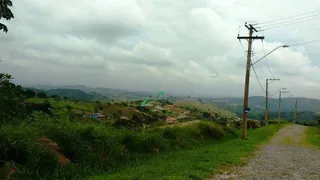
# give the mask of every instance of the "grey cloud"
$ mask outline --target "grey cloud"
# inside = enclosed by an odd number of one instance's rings
[[[276,19],[288,15],[292,15],[300,10],[301,2],[295,0],[296,5],[287,8],[288,0],[279,2],[274,0],[257,2],[252,0],[243,0],[243,6],[230,1],[191,0],[187,2],[182,0],[171,1],[167,0],[134,1],[98,0],[94,3],[87,1],[80,2],[75,0],[64,1],[60,0],[54,1],[22,0],[14,3],[14,13],[16,18],[7,23],[9,30],[8,34],[0,33],[0,51],[2,60],[0,70],[12,73],[18,82],[26,82],[60,84],[78,84],[147,90],[163,89],[181,94],[214,95],[230,94],[242,96],[246,57],[236,37],[239,24],[251,19],[254,12],[256,22]],[[309,44],[304,50],[291,48],[285,51],[279,51],[268,57],[270,67],[274,75],[291,81],[283,81],[283,85],[290,87],[295,78],[308,76],[308,70],[317,71],[316,63],[318,44]],[[295,28],[293,32],[285,28],[281,30],[265,32],[265,45],[266,51],[273,48],[272,41],[279,44],[288,43],[295,43],[304,39],[306,34],[310,35],[318,33],[315,29],[320,29],[317,24],[307,25],[303,29]],[[252,88],[251,93],[258,95],[263,93],[257,81],[253,79],[250,84]],[[269,73],[264,60],[257,66],[256,70],[260,77],[265,78],[259,66],[264,69],[264,73]],[[256,51],[262,51],[261,42],[253,44]],[[317,1],[312,0],[305,6],[310,7],[317,5]],[[318,75],[314,73],[312,82],[317,82]],[[298,89],[297,94],[303,94],[304,89]],[[279,10],[273,8],[274,3],[278,4]],[[242,28],[243,32],[241,35],[247,35],[246,29]],[[256,55],[261,57],[263,53]],[[303,53],[294,53],[299,51]]]

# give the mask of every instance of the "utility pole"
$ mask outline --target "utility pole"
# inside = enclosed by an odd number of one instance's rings
[[[244,96],[243,113],[242,130],[242,134],[241,138],[244,139],[248,138],[247,137],[247,120],[248,114],[247,114],[250,110],[248,107],[248,103],[249,87],[250,73],[251,63],[252,47],[252,43],[254,39],[259,39],[263,40],[264,38],[264,36],[253,36],[253,31],[258,32],[251,24],[247,25],[247,23],[245,23],[245,27],[249,30],[249,36],[244,36],[240,37],[238,33],[238,35],[237,40],[238,38],[240,42],[241,39],[245,39],[248,40],[248,46],[247,57],[246,68],[245,85]]]
[[[296,118],[297,110],[298,100],[297,98],[295,104],[294,117],[294,123],[296,123]]]
[[[278,122],[280,125],[280,115],[281,101],[282,101],[281,98],[281,94],[284,93],[288,93],[288,91],[281,91],[280,89],[279,94],[279,99],[278,112]]]
[[[271,81],[280,80],[279,78],[277,79],[273,79],[269,78],[269,79],[266,79],[266,91],[265,104],[266,102],[265,107],[265,122],[266,124],[264,125],[268,126],[268,108],[269,110],[268,105],[268,88],[269,80]]]

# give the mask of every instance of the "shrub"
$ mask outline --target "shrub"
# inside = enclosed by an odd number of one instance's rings
[[[248,120],[247,123],[247,127],[251,129],[255,129],[259,127],[260,127],[260,122],[256,120]]]
[[[235,120],[231,122],[231,126],[237,129],[240,129],[242,125],[242,121],[235,121]]]
[[[218,140],[223,138],[225,134],[223,130],[220,126],[216,125],[214,125],[210,123],[208,123],[202,122],[198,124],[198,128],[199,128],[201,133],[205,138]]]
[[[116,129],[107,125],[103,126],[95,123],[89,124],[73,123],[68,121],[61,117],[52,117],[44,113],[36,112],[29,122],[16,126],[11,125],[0,127],[0,160],[5,162],[0,167],[0,171],[6,168],[8,163],[13,162],[18,169],[17,173],[14,174],[14,178],[29,179],[80,179],[93,173],[99,173],[113,170],[124,166],[134,162],[142,158],[148,158],[147,154],[167,152],[183,148],[194,147],[200,144],[207,143],[207,140],[212,140],[221,139],[228,136],[233,137],[238,133],[227,127],[223,127],[211,122],[203,122],[189,126],[182,127],[147,129],[139,133],[127,130]],[[57,156],[38,143],[38,138],[44,136],[56,143],[59,147],[59,152],[72,162],[61,169]],[[53,112],[56,114],[62,113],[62,109],[61,112]]]

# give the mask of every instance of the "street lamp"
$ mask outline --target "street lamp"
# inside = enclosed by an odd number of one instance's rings
[[[286,88],[281,88],[279,89],[274,93],[271,95],[269,96],[271,97],[277,93],[282,90],[286,90]]]
[[[250,65],[252,66],[257,63],[270,54],[276,50],[282,47],[283,48],[291,47],[288,45],[281,45],[277,47],[268,53],[266,54],[258,60]]]
[[[248,108],[249,90],[250,71],[251,66],[255,65],[257,63],[270,54],[276,50],[282,47],[285,48],[289,47],[289,45],[282,45],[277,47],[271,51],[255,62],[253,63],[251,63],[251,53],[250,55],[249,50],[251,51],[252,40],[249,40],[248,51],[247,62],[246,71],[245,84],[244,97],[243,112],[242,131],[242,139],[246,139],[247,129],[247,114],[250,110],[250,108]],[[252,33],[252,29],[250,32]]]

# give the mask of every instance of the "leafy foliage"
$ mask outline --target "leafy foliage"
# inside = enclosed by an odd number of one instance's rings
[[[3,123],[13,122],[17,118],[23,116],[22,112],[23,112],[25,97],[24,99],[23,93],[24,91],[21,86],[16,86],[16,85],[12,83],[12,78],[13,79],[11,75],[7,74],[0,73],[0,94],[1,92],[0,101],[0,122]]]
[[[9,19],[14,18],[14,16],[9,7],[12,7],[12,1],[10,0],[0,0],[0,19],[3,18],[7,20],[11,20]],[[2,30],[7,33],[8,31],[8,30],[7,26],[1,23],[0,24],[0,30]]]

